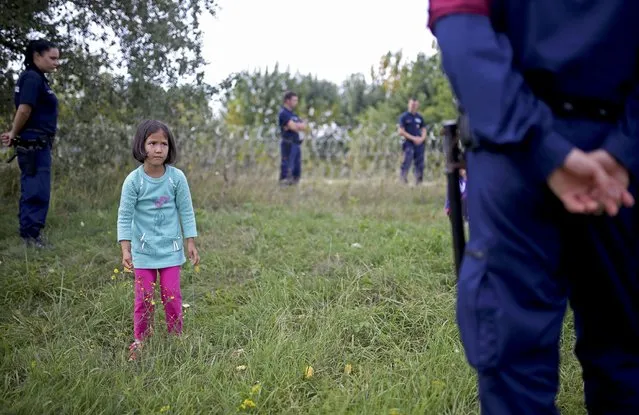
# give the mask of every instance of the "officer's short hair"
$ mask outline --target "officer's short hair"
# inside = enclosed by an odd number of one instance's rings
[[[145,149],[145,141],[150,135],[160,131],[162,131],[167,139],[169,146],[167,158],[164,164],[172,164],[176,161],[177,155],[176,141],[172,132],[166,124],[157,120],[143,120],[138,126],[133,142],[132,150],[133,156],[138,162],[143,163],[147,156]]]
[[[289,100],[294,97],[297,97],[297,94],[295,92],[291,91],[287,91],[284,95],[284,102],[288,101]]]

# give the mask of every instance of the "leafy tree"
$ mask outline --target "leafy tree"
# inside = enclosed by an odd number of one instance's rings
[[[55,0],[3,0],[0,17],[0,61],[5,72],[0,79],[0,113],[8,117],[12,114],[12,92],[17,73],[21,68],[22,55],[29,39],[38,36],[43,36],[60,45],[64,65],[55,76],[55,81],[61,84],[66,96],[83,95],[92,100],[96,98],[94,94],[109,97],[110,91],[98,90],[95,86],[109,88],[104,72],[122,74],[122,79],[116,79],[116,85],[126,82],[130,90],[130,98],[137,104],[144,104],[150,85],[162,85],[174,88],[181,80],[190,79],[200,86],[203,81],[200,20],[203,12],[215,13],[215,0],[157,0],[152,2],[135,0],[77,0],[73,1]]]
[[[281,72],[277,64],[271,72],[268,67],[264,71],[258,70],[251,74],[245,71],[236,76],[232,87],[226,91],[223,101],[223,117],[230,126],[251,126],[272,125],[276,123],[277,111],[284,91],[290,87],[291,77],[288,72]]]
[[[406,108],[409,98],[414,97],[420,101],[420,111],[426,119],[426,123],[438,123],[444,119],[454,117],[455,109],[453,105],[452,94],[449,84],[441,68],[440,54],[428,57],[420,52],[414,61],[404,63],[400,52],[393,54],[389,52],[381,58],[378,72],[372,71],[372,77],[376,85],[383,90],[385,99],[375,105],[368,108],[359,118],[360,123],[364,125],[370,125],[377,129],[381,125],[395,125],[398,117]]]
[[[357,125],[357,120],[360,115],[366,111],[369,107],[373,107],[381,102],[385,99],[385,94],[382,88],[375,84],[367,82],[363,74],[352,74],[342,85],[342,104],[341,109],[346,125],[352,126]]]
[[[277,126],[277,117],[285,91],[291,90],[297,93],[299,97],[299,104],[296,111],[301,117],[312,122],[321,123],[329,122],[340,116],[340,95],[336,85],[328,81],[320,80],[313,76],[297,74],[293,76],[288,72],[281,72],[276,64],[273,70],[258,70],[253,73],[243,72],[236,77],[233,87],[228,90],[223,100],[224,107],[223,116],[228,124],[234,126]]]

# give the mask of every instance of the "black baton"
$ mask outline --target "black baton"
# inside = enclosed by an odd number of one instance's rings
[[[459,185],[459,170],[462,166],[461,150],[459,146],[459,138],[458,123],[455,121],[446,121],[443,123],[444,131],[444,149],[446,160],[447,188],[450,206],[450,214],[455,270],[457,279],[459,279],[459,274],[466,243],[462,207],[461,193]]]

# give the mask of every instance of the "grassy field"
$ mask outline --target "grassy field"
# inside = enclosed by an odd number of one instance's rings
[[[185,265],[182,280],[183,301],[191,305],[185,316],[185,334],[179,338],[167,337],[161,309],[156,314],[155,333],[138,362],[127,362],[127,346],[132,340],[133,287],[130,275],[113,272],[121,266],[115,228],[120,182],[108,178],[88,184],[57,179],[47,235],[56,246],[46,254],[25,250],[16,236],[17,188],[16,180],[3,180],[0,210],[0,382],[0,412],[7,414],[171,414],[252,412],[270,414],[478,414],[475,377],[465,360],[454,318],[455,291],[448,223],[443,213],[443,184],[413,188],[398,187],[393,180],[341,181],[305,180],[299,188],[279,189],[272,180],[256,181],[241,178],[231,186],[203,175],[190,177],[196,208],[203,264],[198,274]],[[580,370],[571,353],[572,333],[567,329],[563,348],[562,389],[558,401],[563,414],[583,414]],[[313,376],[305,377],[307,365],[313,367]]]

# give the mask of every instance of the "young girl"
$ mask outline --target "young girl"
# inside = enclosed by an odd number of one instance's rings
[[[122,250],[122,261],[124,268],[135,272],[134,336],[135,340],[130,346],[130,360],[135,360],[145,337],[150,334],[150,326],[154,311],[154,290],[158,273],[162,300],[165,310],[168,333],[180,334],[182,330],[182,305],[180,287],[180,267],[186,262],[183,237],[186,239],[188,257],[194,266],[198,265],[200,260],[194,239],[197,235],[195,218],[187,179],[182,171],[170,165],[176,160],[176,147],[173,135],[167,126],[160,121],[146,120],[139,125],[133,143],[133,157],[143,164],[128,175],[123,184],[118,215],[117,233]]]

